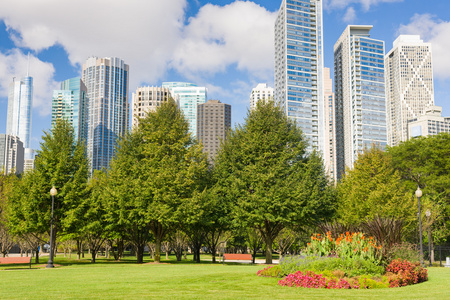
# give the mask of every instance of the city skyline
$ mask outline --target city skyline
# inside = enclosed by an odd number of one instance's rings
[[[34,77],[35,85],[32,137],[31,146],[38,149],[42,130],[50,130],[52,90],[59,89],[61,81],[81,75],[81,65],[91,55],[102,57],[115,56],[120,57],[129,64],[132,74],[129,86],[129,96],[140,85],[160,85],[165,81],[177,81],[190,82],[207,87],[209,99],[217,99],[232,105],[233,123],[242,123],[249,105],[248,95],[258,83],[263,82],[273,87],[273,43],[275,18],[282,1],[213,1],[212,5],[204,1],[169,0],[162,3],[144,3],[133,1],[121,4],[124,8],[109,12],[113,14],[122,14],[122,10],[132,10],[135,14],[137,5],[142,5],[142,15],[151,8],[155,11],[171,11],[164,22],[155,17],[156,27],[144,22],[150,22],[132,14],[127,26],[110,24],[107,20],[93,24],[87,19],[72,30],[74,22],[69,22],[79,16],[76,10],[62,18],[50,18],[63,4],[56,1],[47,7],[36,6],[35,2],[22,0],[8,5],[0,4],[0,67],[0,121],[0,134],[6,131],[7,86],[14,76],[21,79],[26,73],[26,56],[30,51],[30,76]],[[450,37],[450,19],[445,13],[450,7],[450,3],[424,3],[420,1],[330,1],[324,1],[324,66],[333,69],[333,45],[348,24],[361,24],[374,25],[371,34],[384,42],[388,50],[399,34],[419,34],[425,42],[432,42],[435,86],[435,104],[443,107],[443,116],[450,116],[450,105],[446,94],[450,86],[450,61],[442,55]],[[106,27],[115,29],[126,28],[108,33]],[[100,4],[94,0],[93,9]],[[88,34],[93,27],[96,34]],[[104,38],[98,38],[102,32],[106,34]]]

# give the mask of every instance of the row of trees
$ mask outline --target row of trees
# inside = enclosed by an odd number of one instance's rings
[[[315,152],[307,153],[307,143],[300,129],[272,102],[258,104],[257,108],[249,112],[243,124],[230,131],[213,165],[209,165],[201,146],[189,135],[188,124],[182,113],[173,101],[169,101],[139,120],[139,126],[122,138],[109,170],[89,172],[83,144],[74,142],[73,128],[66,122],[58,119],[51,131],[44,134],[35,170],[26,174],[20,179],[13,176],[3,178],[0,187],[1,225],[10,233],[28,241],[35,250],[48,237],[51,208],[50,190],[53,185],[59,190],[55,198],[54,239],[76,240],[80,256],[82,242],[87,244],[95,261],[96,254],[105,242],[111,250],[118,249],[114,256],[119,258],[125,244],[131,243],[135,250],[138,263],[143,262],[144,246],[154,247],[154,260],[159,263],[161,244],[170,242],[177,256],[181,258],[183,239],[187,239],[196,261],[200,261],[200,249],[207,247],[214,257],[219,244],[223,240],[238,246],[245,239],[245,247],[254,253],[264,247],[267,263],[271,263],[273,244],[281,254],[296,246],[322,223],[333,220],[350,225],[356,225],[376,216],[391,217],[403,220],[407,233],[404,239],[412,239],[417,227],[417,206],[413,194],[418,184],[425,192],[425,206],[433,211],[435,241],[444,242],[450,236],[449,227],[450,194],[448,181],[450,140],[449,135],[415,139],[383,152],[377,146],[363,152],[354,167],[336,187],[327,178],[321,157]]]

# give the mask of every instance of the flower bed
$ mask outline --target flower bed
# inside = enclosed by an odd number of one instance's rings
[[[387,274],[391,273],[388,280],[389,280],[390,287],[398,287],[410,285],[420,283],[428,280],[428,275],[426,269],[422,268],[418,262],[412,263],[406,260],[403,261],[399,259],[393,261],[386,267]]]

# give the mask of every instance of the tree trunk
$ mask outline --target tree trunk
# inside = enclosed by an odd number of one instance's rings
[[[92,257],[91,258],[91,263],[95,263],[96,261],[96,257],[97,251],[94,249],[89,249],[89,253],[90,252]]]
[[[35,252],[36,253],[35,262],[37,264],[39,264],[39,247],[38,247]]]
[[[142,264],[143,262],[144,253],[144,249],[145,245],[139,245],[136,250],[137,262],[138,264]]]
[[[155,251],[154,262],[156,263],[160,263],[160,256],[161,242],[161,238],[160,236],[156,236],[155,239]]]
[[[216,249],[215,245],[211,245],[212,263],[215,263],[216,261]]]
[[[81,250],[82,246],[82,242],[80,240],[76,240],[77,248],[77,260],[80,260],[81,256],[82,248]]]
[[[273,241],[269,234],[266,234],[265,238],[266,246],[266,264],[272,264],[272,245]]]

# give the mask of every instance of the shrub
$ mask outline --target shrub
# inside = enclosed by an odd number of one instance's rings
[[[259,276],[270,277],[281,277],[281,268],[278,266],[269,266],[257,272],[258,277]]]
[[[406,261],[415,262],[419,262],[420,260],[420,253],[417,248],[417,245],[412,244],[407,242],[401,242],[403,243],[399,243],[392,246],[387,255],[388,260],[391,261],[395,259],[408,260]]]
[[[279,285],[284,286],[290,286],[310,288],[317,288],[340,289],[359,289],[360,285],[352,280],[350,281],[343,279],[327,278],[321,274],[317,274],[311,271],[307,271],[304,273],[299,271],[295,273],[290,274],[283,279],[278,282]]]
[[[361,288],[369,289],[382,288],[388,288],[389,286],[388,277],[384,276],[383,277],[379,276],[373,276],[375,277],[368,276],[364,275],[366,276],[361,276],[358,278],[359,284]]]
[[[384,273],[384,268],[371,261],[366,260],[359,258],[352,259],[348,258],[327,257],[309,256],[285,256],[280,261],[279,265],[281,269],[281,275],[287,275],[299,271],[305,271],[309,270],[315,272],[322,273],[326,271],[334,271],[339,270],[345,274],[345,276],[350,277],[364,275],[380,275]]]
[[[418,262],[412,263],[406,260],[396,259],[398,260],[394,260],[387,266],[386,271],[392,273],[388,279],[390,287],[397,287],[410,285],[415,284],[422,282],[427,281],[428,278],[426,269],[422,268]]]

